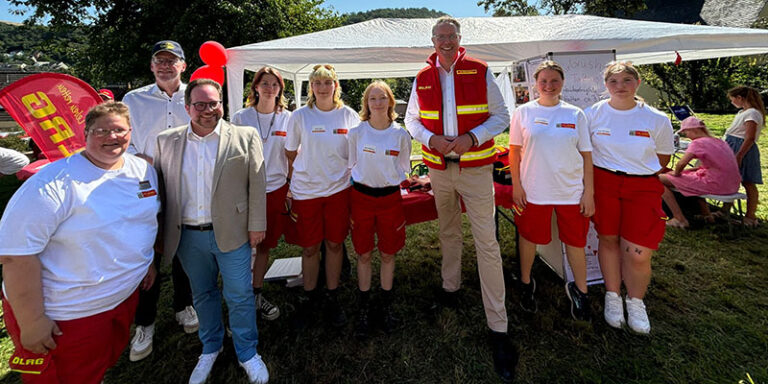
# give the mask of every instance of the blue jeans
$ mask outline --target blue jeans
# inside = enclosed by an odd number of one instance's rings
[[[202,231],[183,229],[177,253],[178,258],[190,281],[194,304],[199,320],[199,337],[203,345],[203,354],[217,352],[222,346],[225,332],[222,319],[222,309],[221,294],[218,287],[218,276],[220,271],[222,277],[223,293],[229,312],[229,324],[232,332],[235,349],[239,361],[244,362],[252,358],[257,352],[258,337],[255,302],[252,290],[252,278],[250,266],[251,258],[251,248],[247,242],[232,252],[221,252],[216,243],[214,231]]]

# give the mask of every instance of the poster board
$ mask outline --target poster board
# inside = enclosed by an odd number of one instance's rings
[[[551,226],[552,240],[549,244],[537,246],[537,250],[541,259],[556,273],[566,282],[574,281],[573,274],[567,259],[566,250],[566,246],[559,239],[559,235],[555,213],[553,212]],[[586,264],[586,279],[588,285],[599,284],[603,284],[603,279],[599,263],[598,254],[598,239],[594,224],[590,221],[589,230],[587,236],[587,244],[585,248]]]
[[[590,51],[586,52],[556,52],[548,54],[549,58],[562,66],[565,72],[565,81],[562,93],[563,100],[582,109],[586,108],[601,100],[606,95],[603,77],[603,73],[606,65],[615,59],[615,51]]]

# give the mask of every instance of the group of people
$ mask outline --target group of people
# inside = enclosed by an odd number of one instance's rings
[[[151,69],[157,82],[126,94],[122,102],[105,101],[86,115],[86,150],[46,167],[24,185],[12,199],[0,224],[0,250],[5,286],[3,305],[7,327],[25,369],[25,382],[98,383],[129,341],[131,323],[137,324],[129,356],[134,362],[151,354],[160,285],[156,283],[160,260],[171,265],[176,319],[186,332],[198,332],[203,350],[188,382],[205,383],[222,348],[226,331],[222,317],[222,294],[226,303],[236,357],[252,383],[267,383],[270,375],[258,351],[257,317],[274,321],[281,310],[264,297],[263,284],[270,252],[290,226],[296,230],[292,240],[302,248],[303,293],[294,316],[294,325],[301,330],[321,311],[333,327],[344,327],[348,321],[338,293],[346,238],[350,234],[357,257],[358,296],[355,335],[364,339],[371,331],[372,252],[377,247],[381,258],[379,299],[384,330],[390,332],[401,324],[393,308],[396,253],[405,246],[405,220],[400,189],[408,183],[412,137],[421,143],[438,213],[442,285],[436,301],[455,307],[461,286],[462,202],[470,221],[495,371],[505,383],[512,381],[518,355],[509,338],[501,254],[495,234],[492,168],[497,155],[493,139],[509,126],[515,219],[520,235],[522,309],[536,312],[535,281],[530,274],[537,244],[549,243],[553,211],[575,280],[565,286],[574,319],[590,321],[584,246],[591,217],[600,236],[599,257],[606,285],[604,318],[613,327],[623,326],[625,304],[631,330],[648,334],[650,327],[643,300],[651,275],[651,255],[664,236],[665,217],[661,204],[664,187],[659,177],[674,151],[671,121],[635,95],[641,79],[632,64],[615,62],[606,67],[605,82],[610,97],[583,111],[559,99],[566,74],[556,62],[544,61],[534,75],[539,98],[517,108],[511,118],[487,64],[469,56],[461,45],[460,22],[444,16],[431,29],[435,51],[414,80],[403,129],[396,121],[394,93],[385,82],[375,81],[365,89],[360,114],[343,104],[337,73],[332,65],[316,65],[310,75],[307,105],[288,112],[280,72],[266,66],[255,74],[245,108],[234,115],[231,124],[223,119],[222,88],[213,80],[199,79],[183,85],[180,77],[186,68],[184,52],[176,41],[160,41],[152,49]],[[755,140],[763,123],[751,112],[733,137],[744,134],[743,141],[732,140],[742,167],[757,158]],[[750,97],[734,96],[734,105],[765,111]],[[683,131],[695,138],[695,129],[685,124]],[[320,288],[320,270],[324,270],[325,289]],[[626,299],[620,295],[622,282],[627,287]]]

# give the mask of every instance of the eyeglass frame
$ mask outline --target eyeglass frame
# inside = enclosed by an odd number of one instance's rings
[[[174,59],[168,59],[158,58],[157,56],[153,56],[151,60],[153,64],[158,65],[166,65],[173,66],[182,62],[184,62],[184,60],[178,57],[174,57]]]
[[[203,112],[209,109],[215,110],[216,109],[223,104],[223,100],[215,100],[217,101],[204,102],[200,102],[190,103],[190,104],[195,110],[199,112]]]
[[[125,137],[128,133],[132,131],[132,128],[125,129],[121,128],[92,128],[86,132],[88,135],[93,134],[95,137],[104,138],[108,137],[112,134],[119,138]]]
[[[432,35],[432,38],[440,42],[449,41],[457,41],[461,38],[461,34],[457,33],[452,33],[454,34],[446,35]]]

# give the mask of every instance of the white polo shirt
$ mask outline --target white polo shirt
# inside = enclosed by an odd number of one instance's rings
[[[537,101],[532,101],[517,108],[513,113],[510,131],[510,145],[522,147],[520,167],[521,182],[528,201],[534,204],[579,204],[584,190],[584,175],[583,158],[580,152],[590,152],[592,149],[586,116],[579,108],[565,102],[549,107],[540,105]]]
[[[153,247],[158,228],[157,215],[160,208],[157,178],[154,168],[145,161],[129,154],[124,154],[125,164],[118,170],[105,170],[94,165],[80,153],[49,164],[24,183],[10,201],[0,223],[0,254],[10,256],[37,255],[42,265],[42,284],[45,314],[53,320],[71,320],[85,317],[111,310],[124,301],[135,291],[147,272],[154,255]]]
[[[330,196],[347,188],[351,185],[348,164],[348,146],[347,135],[349,131],[360,124],[359,114],[347,106],[329,111],[322,111],[314,107],[304,106],[293,112],[289,121],[285,149],[291,151],[299,151],[293,165],[293,171],[290,191],[295,199],[304,200]]]
[[[257,112],[255,108],[247,108],[239,111],[232,117],[232,123],[236,125],[250,126],[259,131],[259,135],[263,143],[264,159],[266,166],[267,193],[275,191],[285,184],[289,169],[288,160],[285,154],[285,143],[287,135],[287,124],[291,115],[291,111],[283,110],[282,112],[274,114],[274,122],[272,122],[273,114],[262,114]]]
[[[607,100],[602,100],[585,110],[589,123],[593,149],[593,162],[596,166],[612,170],[620,171],[635,175],[650,175],[659,171],[661,167],[657,154],[666,155],[672,155],[675,151],[673,141],[673,130],[669,118],[661,112],[643,102],[638,102],[636,106],[629,110],[617,110],[610,106]]]
[[[182,83],[177,91],[170,97],[155,84],[145,86],[132,91],[125,95],[122,101],[129,106],[132,131],[131,136],[131,142],[127,152],[134,154],[139,153],[154,157],[157,135],[163,131],[172,128],[188,124],[190,119],[184,105],[184,93],[187,85]]]
[[[348,135],[349,147],[349,163],[352,179],[356,182],[370,187],[379,188],[399,185],[410,171],[411,136],[397,123],[393,122],[388,128],[381,130],[373,128],[368,121],[363,121],[357,128],[350,131]]]

